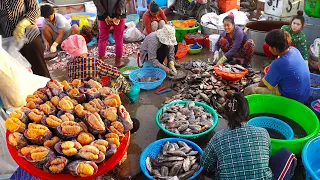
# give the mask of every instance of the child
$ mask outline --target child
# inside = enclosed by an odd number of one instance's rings
[[[41,11],[41,16],[44,17],[42,29],[42,35],[45,47],[47,48],[51,47],[50,50],[52,53],[57,51],[57,46],[71,35],[76,34],[80,34],[80,31],[78,25],[75,25],[71,26],[70,24],[64,16],[60,14],[56,13],[54,13],[54,9],[51,5],[45,4],[47,5],[42,5],[40,9]]]
[[[68,62],[68,75],[71,80],[76,79],[80,79],[83,81],[90,79],[99,80],[101,76],[108,76],[112,79],[110,84],[113,85],[113,89],[117,91],[126,93],[130,91],[130,86],[125,78],[119,72],[118,68],[112,66],[104,63],[101,59],[94,57],[88,56],[88,51],[84,37],[80,35],[72,35],[64,41],[61,46],[63,50],[65,50],[73,59]]]
[[[247,123],[249,119],[249,109],[248,102],[242,93],[236,93],[233,95],[227,95],[227,99],[225,107],[228,128],[217,132],[210,141],[207,146],[202,157],[201,162],[205,170],[209,172],[215,172],[213,179],[270,179],[268,180],[277,179],[290,179],[293,175],[297,160],[294,155],[288,149],[280,149],[275,155],[270,158],[271,143],[269,135],[266,129],[249,125]]]

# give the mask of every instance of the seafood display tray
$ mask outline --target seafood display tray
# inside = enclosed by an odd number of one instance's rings
[[[218,116],[215,110],[211,107],[203,103],[192,101],[194,102],[196,106],[202,106],[205,110],[207,112],[211,114],[212,115],[213,125],[207,130],[198,134],[178,134],[170,131],[166,129],[161,125],[160,118],[159,118],[163,111],[163,109],[168,107],[172,105],[179,104],[185,104],[191,101],[189,100],[182,100],[178,101],[175,101],[165,105],[157,112],[156,117],[156,123],[160,129],[170,136],[173,136],[181,138],[193,139],[198,138],[207,134],[210,132],[217,126],[218,122]]]
[[[120,161],[124,156],[128,148],[130,141],[130,132],[126,133],[124,138],[123,138],[119,147],[116,153],[108,159],[101,163],[98,167],[98,172],[95,174],[91,176],[83,178],[77,177],[72,176],[74,175],[68,174],[52,174],[36,167],[34,166],[22,157],[19,156],[17,151],[14,147],[10,145],[8,141],[8,137],[10,133],[8,130],[6,133],[6,141],[8,148],[9,151],[12,157],[19,166],[27,172],[32,175],[43,180],[62,179],[66,179],[70,180],[74,179],[81,180],[91,180],[104,174],[113,169]]]
[[[199,152],[200,158],[202,157],[203,153],[202,149],[196,144],[193,142],[185,139],[177,138],[164,138],[166,139],[161,139],[154,142],[149,145],[145,148],[141,154],[140,159],[140,166],[141,170],[146,177],[151,180],[156,180],[152,177],[151,177],[146,167],[146,159],[149,155],[152,158],[156,158],[156,157],[161,151],[163,145],[167,142],[173,143],[178,141],[182,141],[184,142],[194,150]],[[194,179],[202,172],[203,168],[202,165],[199,170],[191,177],[187,180],[191,180]]]

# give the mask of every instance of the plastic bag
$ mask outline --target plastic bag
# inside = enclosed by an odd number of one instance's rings
[[[0,156],[0,160],[3,165],[0,169],[0,178],[3,179],[9,179],[14,172],[15,172],[18,167],[18,166],[12,158],[8,150],[6,142],[6,133],[5,122],[4,118],[0,116]]]
[[[314,41],[313,46],[314,44],[314,54],[316,57],[320,57],[319,53],[320,55],[320,49],[319,51],[320,47],[320,38],[316,38]]]
[[[26,97],[31,94],[39,88],[44,87],[50,79],[40,76],[35,75],[31,73],[14,58],[8,54],[9,53],[2,48],[0,48],[0,77],[1,81],[0,86],[0,96],[3,102],[4,108],[18,108],[24,106],[26,103]]]
[[[143,40],[145,37],[145,35],[140,32],[136,27],[132,27],[127,29],[126,29],[124,33],[124,40],[128,42],[134,42]]]
[[[85,9],[85,13],[86,12],[97,14],[97,9],[93,1],[88,1],[90,2],[84,2]]]
[[[31,65],[25,57],[19,52],[24,45],[24,44],[28,42],[28,39],[24,37],[20,42],[14,41],[16,40],[12,37],[8,37],[10,38],[3,38],[2,41],[2,48],[12,57],[24,67],[27,69],[31,69]]]

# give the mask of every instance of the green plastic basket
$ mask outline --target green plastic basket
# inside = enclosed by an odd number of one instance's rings
[[[169,135],[181,138],[192,139],[198,138],[207,134],[213,130],[216,127],[218,123],[218,116],[215,110],[211,107],[203,103],[192,101],[194,102],[196,106],[202,106],[208,113],[212,114],[213,119],[213,123],[212,127],[205,131],[198,134],[193,134],[189,135],[179,134],[174,133],[166,129],[161,125],[159,117],[162,113],[164,108],[166,108],[169,106],[177,104],[185,104],[191,101],[189,100],[179,100],[181,101],[172,102],[164,106],[157,112],[156,117],[156,123],[160,129]]]
[[[185,34],[189,33],[198,32],[198,31],[200,28],[200,23],[197,22],[196,26],[191,28],[175,28],[176,32],[176,39],[178,42],[182,42],[184,39]],[[175,22],[173,21],[169,21],[169,23]],[[179,20],[174,20],[177,21]]]
[[[253,95],[247,96],[246,97],[249,103],[250,114],[263,113],[270,113],[286,117],[296,122],[306,131],[307,135],[306,137],[290,140],[285,140],[275,139],[271,138],[272,150],[272,155],[282,148],[286,148],[292,151],[296,155],[300,155],[301,152],[305,144],[312,138],[318,135],[320,127],[319,125],[319,121],[317,117],[311,109],[304,105],[298,102],[291,99],[279,96],[274,95],[262,94],[257,94]]]
[[[124,67],[119,70],[122,75],[127,78],[129,78],[129,74],[123,74],[125,71],[130,70],[135,70],[140,68],[136,66],[126,66]]]

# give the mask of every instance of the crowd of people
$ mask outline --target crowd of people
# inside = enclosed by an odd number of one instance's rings
[[[73,57],[68,64],[69,77],[83,79],[94,78],[104,75],[115,77],[121,86],[116,88],[120,91],[129,92],[130,86],[120,74],[118,68],[125,66],[121,59],[123,54],[123,39],[126,15],[125,0],[110,0],[106,1],[94,0],[94,4],[97,8],[97,28],[99,28],[98,45],[98,57],[89,57],[86,42],[80,34],[80,28],[76,25],[71,25],[62,14],[56,13],[50,5],[44,5],[40,7],[37,1],[14,0],[0,1],[0,33],[4,38],[14,36],[16,41],[20,41],[25,36],[28,40],[20,52],[31,63],[33,73],[41,76],[50,77],[44,58],[44,48],[50,49],[51,52],[56,52],[59,46]],[[250,126],[246,124],[249,119],[249,110],[248,103],[243,94],[236,93],[228,96],[225,108],[227,117],[228,128],[216,133],[212,138],[204,152],[202,163],[207,172],[214,173],[214,179],[270,179],[275,178],[288,179],[292,176],[296,163],[296,158],[288,149],[282,149],[272,157],[270,153],[270,137],[265,129]],[[280,29],[273,30],[266,35],[264,48],[267,56],[273,59],[268,72],[260,83],[251,86],[245,89],[244,94],[274,94],[293,99],[302,103],[306,103],[309,97],[310,87],[310,72],[307,65],[304,61],[308,60],[305,34],[302,31],[304,24],[304,19],[301,13],[293,17],[290,26],[284,26]],[[142,23],[142,30],[146,36],[140,48],[142,62],[148,62],[154,67],[163,69],[167,74],[173,75],[177,74],[175,56],[177,49],[177,41],[175,35],[175,28],[168,24],[166,16],[161,8],[153,1],[149,6],[149,10],[143,14]],[[224,29],[214,47],[213,57],[215,64],[241,64],[245,67],[250,67],[255,45],[242,29],[235,25],[234,17],[232,13],[223,19]],[[115,29],[113,33],[116,53],[114,67],[104,63],[106,48],[111,28]],[[44,18],[41,35],[35,23],[40,14]],[[83,67],[89,64],[94,64],[93,69]],[[168,62],[166,66],[164,63],[166,58]],[[222,49],[223,55],[219,56]]]

